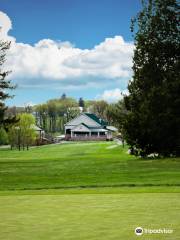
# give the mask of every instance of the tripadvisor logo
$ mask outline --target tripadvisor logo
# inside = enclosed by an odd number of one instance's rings
[[[171,234],[173,233],[173,229],[159,228],[161,229],[154,229],[144,228],[144,229],[141,227],[137,227],[135,230],[135,234],[141,236],[139,235],[146,234]]]
[[[143,229],[141,227],[137,227],[135,230],[135,234],[138,235],[142,235],[143,233]]]

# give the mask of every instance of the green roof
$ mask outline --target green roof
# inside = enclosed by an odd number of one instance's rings
[[[106,126],[109,124],[107,122],[102,119],[97,117],[95,114],[91,113],[83,113],[86,115],[90,118],[92,119],[102,126]]]

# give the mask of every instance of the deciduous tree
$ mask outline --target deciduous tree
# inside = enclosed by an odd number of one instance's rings
[[[19,149],[20,150],[22,146],[23,150],[24,150],[26,146],[27,150],[28,150],[30,145],[34,143],[37,135],[35,129],[34,130],[35,124],[35,119],[32,114],[24,113],[19,115],[18,116],[19,120],[18,123],[12,125],[10,129],[9,130],[9,138],[11,146],[11,149],[13,146],[17,146]]]

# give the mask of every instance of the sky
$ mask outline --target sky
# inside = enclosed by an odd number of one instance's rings
[[[8,105],[22,106],[26,104],[36,104],[41,103],[53,98],[59,98],[64,92],[68,96],[76,98],[93,99],[103,99],[110,102],[118,101],[122,97],[122,93],[127,93],[127,86],[128,82],[132,77],[132,59],[134,46],[132,35],[130,31],[130,20],[140,9],[140,0],[45,0],[33,0],[29,1],[19,0],[0,0],[0,39],[11,41],[11,47],[7,55],[7,60],[3,67],[13,72],[8,76],[17,87],[12,93],[16,96],[7,102]]]

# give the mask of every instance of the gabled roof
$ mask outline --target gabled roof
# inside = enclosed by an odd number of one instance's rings
[[[86,124],[82,123],[78,124],[78,125],[73,127],[72,130],[74,130],[81,126],[82,125],[84,127],[86,127],[84,128],[88,130],[86,131],[90,131],[88,126]]]
[[[97,117],[95,114],[91,113],[82,113],[84,114],[99,124],[105,126],[107,125],[107,122],[102,119]]]
[[[82,113],[76,117],[65,124],[65,126],[72,125],[74,125],[74,126],[78,124],[74,124],[74,123],[72,124],[72,122],[76,120],[82,115],[83,115],[87,118],[88,118],[98,126],[96,127],[103,127],[108,125],[109,124],[102,119],[98,118],[95,114],[91,113],[88,113],[84,112]]]

